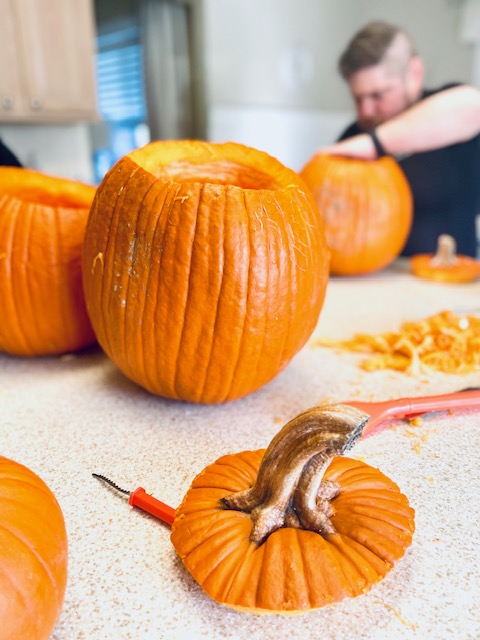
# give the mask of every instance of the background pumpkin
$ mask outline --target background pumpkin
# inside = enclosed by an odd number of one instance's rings
[[[69,180],[50,176],[24,168],[0,167],[0,296],[2,312],[0,327],[0,351],[22,356],[54,355],[77,350],[94,342],[95,338],[85,306],[81,277],[81,254],[88,215],[95,191],[94,187]]]
[[[334,457],[327,469],[323,479],[340,483],[342,492],[331,501],[335,512],[330,518],[338,533],[324,535],[301,529],[286,527],[276,530],[260,546],[251,541],[252,521],[247,512],[219,509],[219,501],[233,492],[249,489],[256,479],[265,450],[257,450],[224,456],[209,466],[196,477],[176,513],[171,536],[172,542],[186,567],[208,595],[220,603],[253,613],[298,612],[321,607],[365,592],[385,576],[411,543],[414,526],[414,512],[397,486],[378,470],[360,461],[344,457]]]
[[[412,199],[410,187],[401,169],[393,158],[385,157],[372,161],[320,154],[315,154],[299,173],[311,190],[324,221],[327,240],[331,253],[330,271],[334,275],[358,275],[382,269],[392,262],[402,251],[410,231],[412,219]]]
[[[0,457],[0,509],[1,515],[0,540],[0,640],[48,640],[62,607],[67,578],[67,537],[62,511],[54,495],[41,478],[26,467],[5,457]]]
[[[328,255],[322,221],[308,189],[298,175],[267,154],[239,144],[212,144],[195,141],[154,142],[123,157],[108,173],[97,190],[86,232],[83,265],[84,288],[89,314],[100,345],[121,370],[134,381],[157,395],[194,402],[215,403],[238,398],[264,385],[283,369],[312,333],[322,305],[328,278]]]

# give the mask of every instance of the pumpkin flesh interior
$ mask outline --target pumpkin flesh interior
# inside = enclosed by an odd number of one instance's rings
[[[243,146],[230,143],[215,146],[196,142],[183,141],[174,143],[167,142],[148,144],[148,150],[140,149],[134,151],[128,155],[137,165],[157,178],[171,182],[232,185],[247,190],[275,190],[292,186],[292,172],[281,165],[267,154]]]

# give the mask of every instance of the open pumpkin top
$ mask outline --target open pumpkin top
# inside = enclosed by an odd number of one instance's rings
[[[297,174],[266,153],[237,143],[226,143],[218,144],[189,140],[185,141],[161,141],[152,143],[127,155],[131,159],[146,171],[159,178],[174,182],[191,182],[230,185],[250,190],[276,190],[291,186],[298,187],[301,181]]]
[[[15,167],[0,167],[0,196],[7,195],[18,199],[24,202],[60,208],[81,209],[90,207],[95,193],[95,187],[72,180],[53,176],[25,168]]]

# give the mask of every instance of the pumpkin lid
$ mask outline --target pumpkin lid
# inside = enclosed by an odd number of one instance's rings
[[[419,277],[440,282],[453,283],[461,283],[470,282],[480,277],[480,262],[473,258],[463,255],[456,254],[456,242],[454,238],[447,234],[442,234],[438,238],[437,250],[435,254],[417,254],[410,259],[411,270],[413,274]]]
[[[176,513],[170,538],[184,564],[208,595],[224,605],[253,613],[300,612],[334,603],[344,598],[362,594],[383,578],[410,545],[414,528],[414,512],[396,485],[379,471],[362,462],[340,456],[359,438],[368,415],[358,410],[344,405],[317,406],[289,422],[273,439],[266,451],[248,451],[222,457],[196,477]]]

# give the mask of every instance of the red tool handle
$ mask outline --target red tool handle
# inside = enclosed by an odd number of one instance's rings
[[[386,420],[405,418],[423,414],[428,412],[459,408],[470,408],[480,406],[480,390],[473,389],[457,392],[432,396],[424,396],[409,398],[399,398],[392,400],[376,402],[348,402],[344,403],[357,408],[369,415],[369,420],[363,432],[363,438],[378,430],[379,425]]]
[[[155,516],[166,523],[170,525],[173,523],[175,516],[175,509],[167,505],[146,492],[143,487],[139,487],[130,494],[129,504],[137,507]]]
[[[438,411],[447,409],[475,407],[480,405],[480,392],[476,390],[472,391],[465,391],[439,395],[435,396],[430,396],[407,398],[379,403],[380,406],[382,403],[385,413],[393,417],[405,417],[424,413],[432,411]]]

